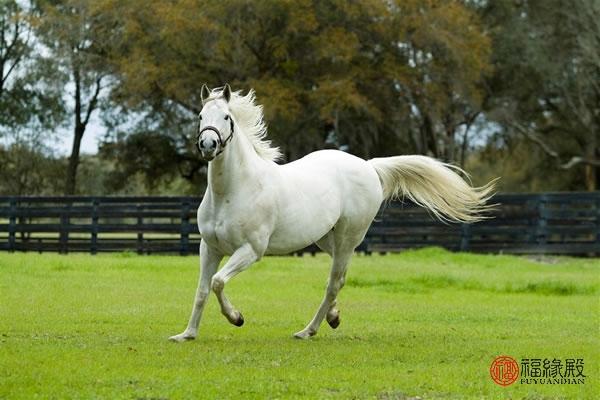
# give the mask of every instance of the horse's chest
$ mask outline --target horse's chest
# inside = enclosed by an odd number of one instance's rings
[[[240,222],[231,217],[225,210],[215,209],[211,212],[200,209],[198,213],[198,225],[202,238],[211,246],[222,250],[228,252],[238,247],[241,239],[240,230]]]

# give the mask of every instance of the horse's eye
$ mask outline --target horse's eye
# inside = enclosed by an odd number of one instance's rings
[[[229,115],[225,115],[224,119],[227,120],[229,119]]]
[[[202,120],[202,116],[200,115],[198,115],[199,120]]]

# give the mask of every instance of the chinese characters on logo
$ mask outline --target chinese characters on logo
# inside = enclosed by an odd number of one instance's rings
[[[490,368],[490,375],[495,383],[502,386],[508,386],[514,383],[520,377],[520,384],[584,384],[586,376],[584,373],[584,360],[581,358],[552,359],[546,358],[522,358],[519,365],[512,357],[506,356],[499,356],[494,359]]]
[[[568,358],[564,360],[554,358],[553,360],[546,358],[542,359],[536,358],[523,358],[521,361],[521,379],[520,383],[531,384],[585,384],[585,376],[583,371],[584,367],[584,360],[581,358]]]

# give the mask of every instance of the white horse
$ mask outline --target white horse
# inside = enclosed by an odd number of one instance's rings
[[[261,105],[256,105],[253,90],[245,96],[226,87],[209,91],[205,85],[202,89],[202,110],[199,115],[198,146],[203,159],[210,161],[208,169],[208,186],[197,213],[198,226],[202,238],[200,248],[201,271],[190,320],[184,332],[169,339],[179,342],[196,338],[202,313],[211,289],[219,300],[222,314],[235,326],[242,326],[244,322],[242,315],[225,296],[224,287],[228,281],[266,255],[288,254],[314,243],[332,257],[332,266],[325,295],[315,315],[304,329],[294,334],[297,339],[314,336],[325,317],[331,328],[337,328],[340,322],[336,298],[345,281],[347,267],[354,250],[361,242],[384,200],[404,196],[425,207],[441,219],[465,222],[478,220],[492,189],[491,184],[481,188],[472,188],[446,164],[424,156],[400,156],[374,159],[367,161],[341,151],[325,150],[312,153],[299,160],[283,165],[275,164],[281,153],[265,139],[266,132]],[[231,256],[219,271],[218,266],[225,255]]]

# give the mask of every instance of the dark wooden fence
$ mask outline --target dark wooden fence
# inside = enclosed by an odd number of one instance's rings
[[[0,197],[0,250],[50,252],[88,252],[133,251],[139,253],[172,253],[187,254],[196,253],[200,237],[197,231],[196,210],[201,199],[197,197]],[[358,250],[366,252],[391,252],[426,246],[441,246],[451,250],[498,253],[600,255],[600,192],[587,193],[505,194],[495,196],[492,202],[500,204],[488,220],[474,224],[443,224],[431,217],[426,210],[409,203],[393,202],[383,207]],[[304,251],[312,252],[316,247],[310,247]]]
[[[367,251],[397,251],[407,248],[430,246],[440,246],[451,250],[493,253],[600,255],[600,192],[570,192],[566,193],[520,194],[501,194],[494,197],[491,202],[499,204],[491,214],[492,218],[473,224],[443,224],[435,220],[422,208],[409,204],[393,203],[381,210],[379,215],[371,227],[365,241]]]
[[[196,211],[201,199],[193,197],[0,197],[0,250],[35,251],[44,252],[48,251],[65,253],[70,252],[88,252],[95,254],[99,252],[132,251],[139,253],[173,253],[188,254],[196,251],[200,238],[196,222]]]

